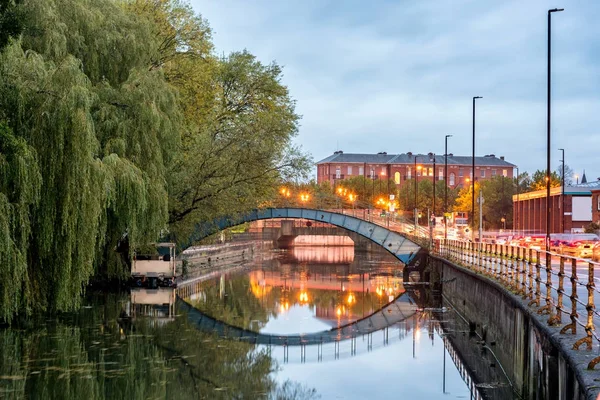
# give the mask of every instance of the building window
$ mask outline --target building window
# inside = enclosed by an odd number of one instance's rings
[[[597,200],[597,210],[600,211],[600,195],[598,195]]]
[[[400,182],[401,176],[399,172],[395,172],[394,177],[394,181],[396,184],[400,184]]]
[[[449,178],[449,184],[450,186],[454,186],[455,184],[455,175],[452,171],[452,173],[450,173]]]
[[[473,179],[473,173],[472,169],[469,173],[469,177],[472,181]]]
[[[431,167],[429,168],[428,169],[428,176],[433,176],[434,174],[433,168]]]
[[[505,169],[503,169],[502,173],[503,177],[507,177],[507,170]]]
[[[362,176],[364,175],[364,169],[361,165],[361,167],[359,167],[359,175]]]
[[[375,173],[374,169],[371,169],[370,172],[370,178],[373,179],[374,179]]]
[[[480,170],[481,174],[481,178],[485,178],[485,170],[482,169]]]
[[[491,172],[491,176],[494,177],[496,176],[497,172],[497,170],[496,169],[492,169]]]
[[[407,167],[407,177],[408,179],[412,179],[411,174],[411,167]]]
[[[439,181],[443,180],[444,174],[444,170],[443,168],[439,168],[438,179]]]
[[[417,168],[416,172],[416,176],[418,177],[421,176],[421,172],[423,168]]]
[[[352,166],[348,166],[347,169],[347,173],[348,175],[352,175]]]
[[[336,179],[340,179],[341,177],[341,167],[337,166],[336,169]]]
[[[460,168],[459,171],[459,178],[462,178],[464,176],[464,172],[462,168]]]

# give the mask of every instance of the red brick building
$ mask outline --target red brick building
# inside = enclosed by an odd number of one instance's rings
[[[550,196],[550,233],[573,232],[581,231],[592,222],[600,222],[600,181],[597,181],[566,187],[562,196],[562,187],[551,188]],[[546,229],[546,189],[513,195],[515,229],[519,231],[545,233]]]
[[[337,150],[334,154],[322,160],[317,163],[317,183],[328,182],[334,184],[340,180],[358,176],[364,176],[371,179],[393,179],[397,185],[402,186],[405,182],[414,179],[415,175],[419,177],[423,176],[438,180],[444,180],[444,155],[406,153],[394,155],[383,152],[376,154],[367,154],[345,153]],[[513,177],[513,170],[516,166],[504,160],[504,157],[497,157],[493,154],[475,158],[475,177],[477,181],[488,179],[498,176]],[[448,177],[447,182],[449,187],[461,187],[466,185],[466,178],[472,178],[472,156],[455,156],[449,153],[447,158],[448,168]],[[416,169],[415,165],[420,166],[420,169]]]

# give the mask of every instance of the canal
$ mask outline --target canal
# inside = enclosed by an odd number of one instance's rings
[[[424,399],[505,399],[514,398],[510,382],[499,365],[490,364],[485,381],[475,382],[468,366],[470,360],[482,357],[480,348],[461,355],[452,343],[478,340],[461,317],[441,296],[442,283],[432,285],[415,276],[403,277],[402,265],[382,249],[358,254],[351,246],[336,247],[299,247],[285,252],[266,248],[255,253],[251,260],[218,269],[197,272],[183,298],[177,299],[173,290],[148,291],[141,290],[119,293],[88,293],[83,307],[77,312],[32,321],[28,324],[0,330],[0,398],[127,399],[199,398],[350,399],[393,397]],[[304,345],[284,344],[287,335],[321,337],[320,341]],[[237,332],[252,331],[271,341],[244,340]]]

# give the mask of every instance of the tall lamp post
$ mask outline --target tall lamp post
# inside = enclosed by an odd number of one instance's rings
[[[475,187],[475,131],[475,107],[476,99],[481,99],[481,96],[475,96],[472,100],[472,160],[472,177],[473,182],[472,201],[471,214],[472,228],[472,238],[474,238],[474,229],[475,223],[474,218],[475,212],[474,214],[475,208],[475,195],[474,191]]]
[[[562,156],[561,163],[562,161],[561,184],[562,188],[561,189],[561,232],[564,233],[565,227],[564,218],[565,212],[564,208],[565,204],[564,198],[565,194],[565,156],[564,154],[565,150],[561,148]]]
[[[453,136],[451,135],[445,135],[445,143],[444,164],[445,162],[444,171],[444,182],[445,186],[444,203],[444,238],[447,239],[447,219],[446,215],[448,206],[447,207],[448,195],[448,181],[447,183],[448,169],[447,159],[448,153],[447,148],[448,138]]]
[[[414,215],[415,233],[416,235],[416,230],[418,223],[418,208],[417,204],[418,198],[418,184],[417,163],[417,155],[415,155],[414,158],[415,181],[415,187],[414,204],[415,202]]]
[[[436,156],[434,152],[433,154],[433,175],[432,179],[433,183],[433,192],[432,209],[432,213],[435,217],[435,212],[436,206],[435,208],[436,202]]]
[[[551,140],[551,17],[552,13],[565,10],[556,8],[548,10],[548,30],[547,71],[547,159],[546,182],[546,250],[550,249],[550,225],[551,215],[550,200],[551,178],[550,166],[551,162],[550,152]]]
[[[519,192],[521,191],[519,187],[519,167],[517,167],[517,208],[516,212],[517,213],[513,212],[513,220],[517,219],[516,223],[517,233],[519,232],[519,217],[521,216],[521,212],[519,211],[519,207],[521,206],[519,202]],[[513,229],[515,225],[515,221],[513,221]],[[515,217],[514,213],[515,215],[516,213],[516,219]]]

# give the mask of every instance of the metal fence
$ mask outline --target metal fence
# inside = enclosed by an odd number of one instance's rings
[[[577,336],[580,326],[586,333],[574,343],[573,349],[580,349],[583,344],[591,350],[594,343],[600,344],[600,338],[595,331],[595,323],[599,321],[600,315],[596,310],[595,303],[597,296],[595,269],[600,267],[600,263],[582,259],[524,247],[497,244],[479,243],[442,239],[433,241],[432,253],[463,266],[475,272],[492,278],[514,293],[529,301],[528,305],[536,310],[538,314],[548,314],[547,324],[551,326],[562,326],[561,334],[570,333]],[[600,360],[600,355],[589,362],[588,369],[593,369]]]

